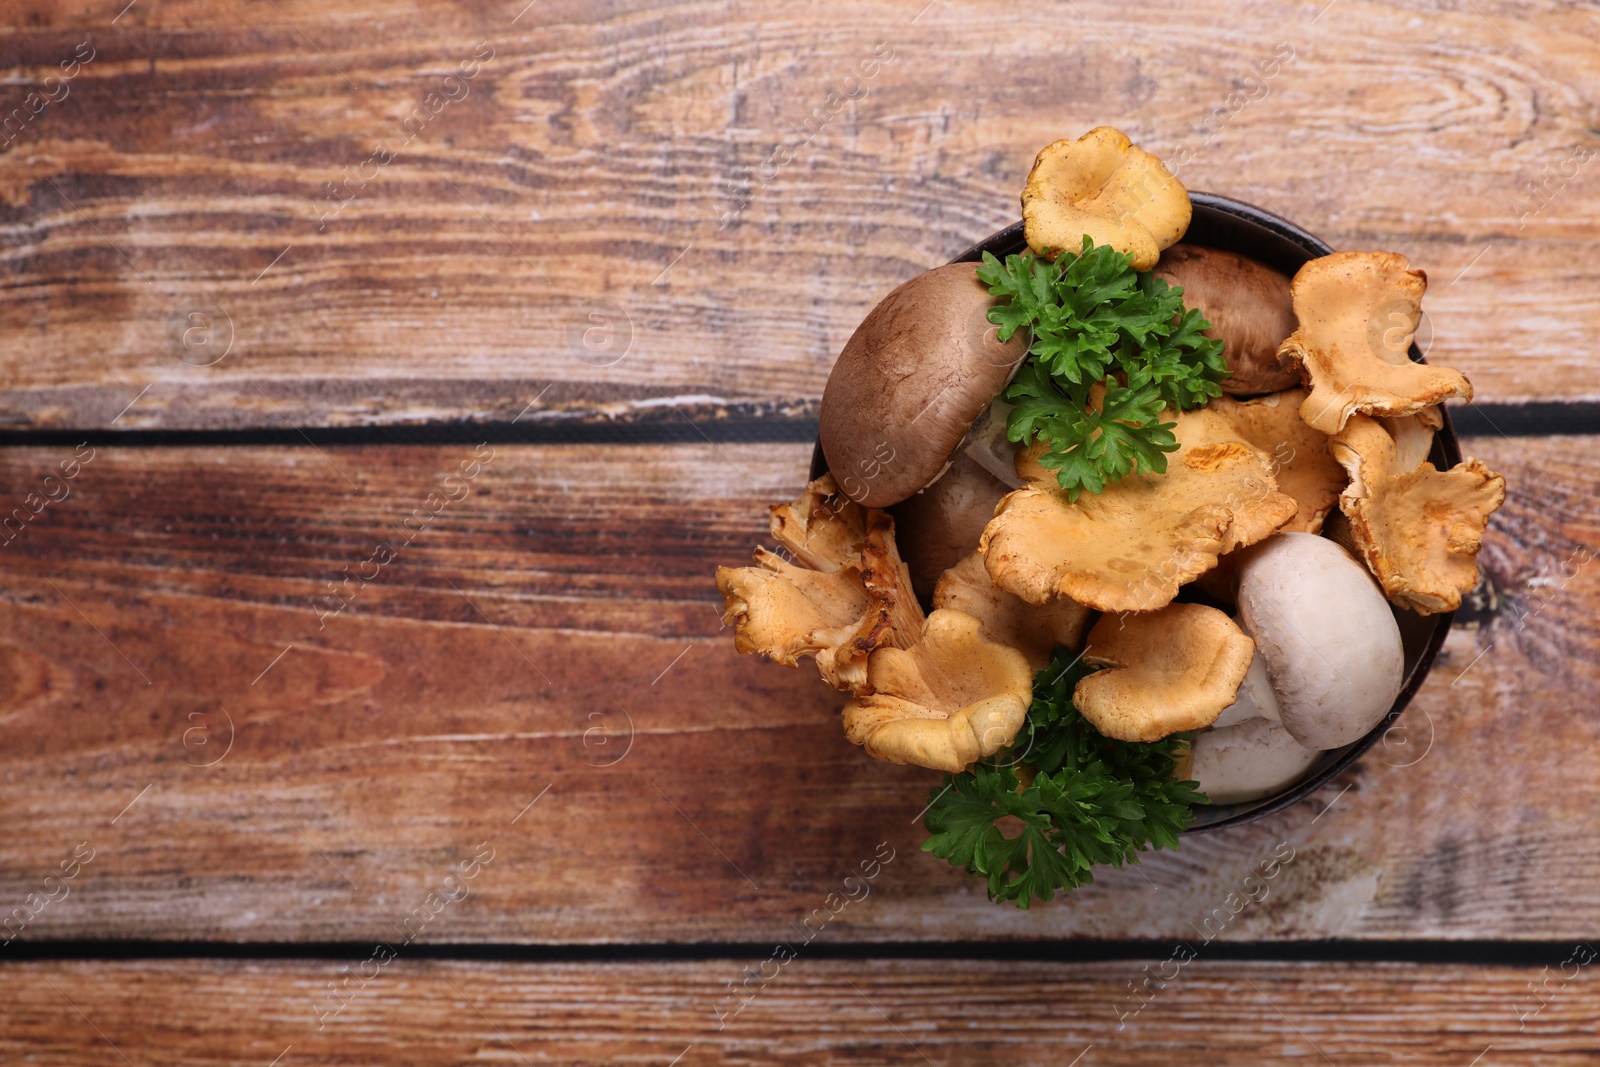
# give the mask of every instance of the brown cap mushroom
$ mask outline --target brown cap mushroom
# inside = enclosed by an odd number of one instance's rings
[[[1123,741],[1152,742],[1177,733],[1210,726],[1224,709],[1232,704],[1254,657],[1254,643],[1225,613],[1199,604],[1177,603],[1152,612],[1102,616],[1091,630],[1083,659],[1086,664],[1108,668],[1086,675],[1075,685],[1073,704],[1102,735]]]
[[[1327,434],[1338,433],[1353,412],[1391,416],[1409,415],[1450,398],[1472,399],[1471,383],[1456,370],[1410,362],[1408,354],[1419,321],[1426,278],[1422,271],[1410,269],[1406,256],[1383,252],[1341,252],[1309,261],[1297,273],[1290,287],[1299,327],[1284,343],[1282,352],[1304,364],[1304,377],[1312,388],[1300,412],[1307,423]]]
[[[1176,243],[1188,228],[1193,209],[1186,191],[1157,157],[1133,145],[1126,135],[1109,126],[1101,126],[1077,140],[1057,140],[1038,154],[1021,197],[1027,244],[1036,253],[1078,252],[1086,235],[1097,245],[1108,245],[1131,257],[1133,269],[1147,271],[1156,264],[1160,251]]]
[[[839,689],[858,689],[866,684],[867,655],[876,647],[909,645],[921,631],[923,617],[910,588],[909,575],[895,548],[892,521],[884,511],[858,509],[847,502],[835,513],[824,502],[837,499],[831,479],[814,481],[795,505],[773,509],[773,531],[792,552],[799,544],[809,557],[832,569],[818,569],[792,563],[763,548],[755,549],[755,567],[717,569],[716,582],[725,599],[724,623],[735,626],[735,648],[742,654],[758,654],[795,668],[801,656],[813,656],[825,681]]]
[[[930,602],[940,576],[976,549],[984,528],[993,515],[997,503],[1009,490],[966,454],[958,453],[948,470],[933,484],[889,509],[895,520],[899,549],[909,568],[914,590],[924,603]]]
[[[1396,441],[1378,420],[1355,415],[1332,441],[1333,454],[1348,470],[1351,484],[1340,497],[1340,508],[1349,520],[1352,540],[1391,601],[1423,615],[1454,610],[1478,581],[1476,559],[1489,516],[1505,502],[1505,480],[1472,457],[1443,473],[1427,462],[1406,471]]]
[[[987,315],[995,300],[976,275],[977,264],[961,263],[936,268],[914,277],[891,292],[867,316],[844,347],[825,386],[820,412],[820,441],[831,472],[847,497],[869,507],[884,507],[899,502],[938,479],[976,418],[1005,386],[1028,349],[1027,331],[1019,331],[1006,343],[999,342]]]
[[[1212,326],[1203,335],[1223,340],[1229,375],[1220,385],[1225,394],[1250,395],[1280,391],[1300,383],[1299,367],[1294,360],[1279,354],[1280,346],[1296,329],[1289,277],[1255,260],[1236,253],[1182,243],[1164,250],[1152,273],[1182,290],[1186,308],[1198,308]]]
[[[1212,400],[1208,406],[1229,421],[1241,439],[1270,456],[1278,489],[1297,500],[1298,512],[1281,530],[1318,533],[1326,516],[1331,511],[1348,479],[1342,467],[1330,454],[1328,436],[1308,425],[1299,414],[1307,393],[1299,388],[1248,400],[1239,400],[1225,396]]]
[[[1019,455],[1018,468],[1030,484],[1004,497],[979,546],[995,583],[1030,603],[1040,604],[1060,595],[1105,612],[1148,611],[1167,605],[1183,584],[1216,565],[1219,555],[1269,536],[1296,514],[1295,499],[1277,491],[1268,457],[1239,439],[1225,417],[1205,407],[1171,416],[1180,448],[1168,457],[1166,473],[1135,474],[1110,484],[1099,495],[1084,493],[1074,503],[1033,457],[1043,446],[1037,445]]]
[[[846,736],[876,758],[955,773],[1010,744],[1024,722],[1032,697],[1033,671],[1020,651],[984,638],[979,620],[958,611],[946,609],[929,614],[920,639],[908,649],[880,648],[871,654],[867,674],[870,688],[853,698],[842,712]]]
[[[945,572],[939,579],[933,601],[936,608],[956,609],[979,619],[986,638],[1022,651],[1035,671],[1044,669],[1057,646],[1074,650],[1080,642],[1090,614],[1090,609],[1067,598],[1058,598],[1042,605],[1033,605],[1002,589],[993,582],[980,554],[974,551]]]

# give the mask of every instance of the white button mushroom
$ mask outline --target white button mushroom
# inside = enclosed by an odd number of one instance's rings
[[[1255,718],[1230,727],[1206,730],[1196,734],[1192,743],[1190,776],[1212,804],[1242,803],[1278,793],[1299,779],[1320,757],[1320,753],[1303,747],[1282,726],[1262,718]]]
[[[1234,703],[1225,708],[1213,724],[1213,728],[1225,728],[1253,719],[1263,719],[1279,722],[1279,711],[1276,697],[1271,688],[1264,657],[1257,652],[1252,659],[1244,680],[1236,693]]]
[[[1256,643],[1257,658],[1263,661],[1284,729],[1307,749],[1332,749],[1354,742],[1371,730],[1391,708],[1403,684],[1403,646],[1399,628],[1383,595],[1365,567],[1332,540],[1308,533],[1281,533],[1249,549],[1241,556],[1238,602],[1241,625]]]

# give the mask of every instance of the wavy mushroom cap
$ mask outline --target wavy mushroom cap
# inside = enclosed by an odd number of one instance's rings
[[[1226,707],[1232,705],[1254,657],[1254,643],[1225,613],[1203,605],[1182,603],[1151,612],[1103,616],[1091,630],[1083,658],[1086,664],[1106,668],[1084,676],[1075,686],[1073,704],[1102,735],[1131,742],[1154,742],[1175,733],[1201,729],[1212,724]]]
[[[1097,245],[1108,245],[1131,257],[1134,270],[1151,270],[1162,250],[1176,243],[1187,229],[1193,211],[1187,192],[1157,157],[1132,144],[1126,135],[1108,125],[1095,128],[1076,141],[1063,138],[1038,153],[1021,197],[1027,244],[1036,253],[1078,252],[1086,235]]]
[[[1005,386],[1017,364],[1026,356],[1028,341],[1023,330],[1001,344],[987,315],[995,300],[976,275],[977,264],[960,262],[924,272],[895,289],[869,313],[848,341],[830,373],[821,402],[819,437],[828,466],[845,495],[868,507],[884,507],[901,502],[940,477],[974,421]]]
[[[983,637],[979,620],[956,610],[942,609],[929,614],[920,639],[908,649],[882,648],[871,654],[868,666],[869,691],[852,699],[842,712],[846,737],[877,758],[899,764],[910,764],[955,773],[1011,744],[1023,724],[1032,698],[1033,671],[1021,652]]]
[[[1212,326],[1203,335],[1222,340],[1229,374],[1220,387],[1229,395],[1250,395],[1276,392],[1300,384],[1299,368],[1295,361],[1279,353],[1280,346],[1296,329],[1289,277],[1257,261],[1237,253],[1187,244],[1177,244],[1163,252],[1152,273],[1182,290],[1184,306],[1200,310]]]
[[[1406,469],[1416,453],[1415,428],[1402,427],[1399,441],[1377,420],[1355,414],[1331,443],[1333,453],[1350,474],[1350,484],[1340,498],[1341,510],[1348,519],[1352,543],[1392,602],[1424,615],[1454,610],[1478,581],[1477,557],[1489,518],[1505,501],[1505,480],[1473,457],[1442,473],[1427,461]]]
[[[735,626],[735,648],[742,654],[758,654],[795,668],[801,656],[813,656],[824,681],[841,690],[859,691],[867,685],[867,657],[876,647],[910,645],[922,630],[923,616],[912,592],[907,569],[895,546],[893,521],[883,511],[828,507],[834,484],[825,477],[811,483],[798,502],[773,509],[773,533],[801,562],[791,563],[763,548],[755,549],[753,568],[718,567],[715,580],[726,601],[723,622]],[[805,547],[808,557],[833,569],[808,567],[797,546]]]
[[[1074,503],[1036,460],[1037,445],[1019,456],[1018,469],[1031,484],[1004,497],[979,546],[995,583],[1034,605],[1062,596],[1104,612],[1151,611],[1170,603],[1182,585],[1215,566],[1220,555],[1268,537],[1297,513],[1296,500],[1278,490],[1268,457],[1240,439],[1224,417],[1205,407],[1172,416],[1180,449],[1168,457],[1165,473],[1134,474],[1107,485],[1101,494],[1082,493]]]
[[[1279,490],[1297,500],[1298,512],[1281,530],[1318,533],[1348,480],[1345,471],[1330,453],[1328,436],[1305,423],[1299,412],[1307,394],[1303,389],[1292,389],[1244,401],[1225,396],[1211,400],[1209,407],[1229,421],[1241,439],[1269,456]]]
[[[865,684],[865,656],[856,643],[873,612],[857,568],[842,568],[831,573],[814,571],[788,563],[764,548],[755,549],[755,567],[716,569],[716,584],[725,599],[724,623],[735,626],[735,649],[742,654],[758,654],[789,667],[797,667],[800,657],[813,655],[825,681],[837,688],[846,689]]]
[[[1296,274],[1290,288],[1299,328],[1283,343],[1283,354],[1302,363],[1311,390],[1300,412],[1307,423],[1329,435],[1339,432],[1353,413],[1390,416],[1410,415],[1450,398],[1472,399],[1472,387],[1464,375],[1451,369],[1410,362],[1408,353],[1421,317],[1421,300],[1427,284],[1424,272],[1411,269],[1405,256],[1386,252],[1341,252],[1309,261]]]
[[[989,639],[1019,650],[1026,656],[1033,670],[1043,670],[1057,646],[1075,650],[1081,641],[1092,610],[1067,598],[1058,598],[1042,605],[1031,604],[995,585],[980,554],[974,550],[939,577],[933,600],[936,609],[955,609],[979,619],[984,635]]]
[[[772,537],[803,565],[814,570],[832,572],[859,559],[866,536],[867,511],[840,493],[831,475],[825,474],[807,485],[798,501],[770,507],[770,529]]]

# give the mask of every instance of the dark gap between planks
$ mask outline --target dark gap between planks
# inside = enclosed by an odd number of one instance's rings
[[[1542,967],[1569,954],[1573,941],[1322,940],[1279,942],[1203,942],[1194,938],[1185,942],[1208,959],[1231,961],[1438,964]],[[1176,941],[1098,941],[1046,940],[1034,941],[864,942],[807,945],[804,957],[825,960],[921,960],[1086,963],[1167,958]],[[280,960],[361,960],[371,953],[372,942],[239,942],[146,940],[17,940],[11,943],[0,962],[66,960],[113,961],[157,959]],[[567,945],[486,943],[410,944],[405,949],[406,959],[542,964],[675,963],[761,958],[772,950],[767,942],[715,942],[711,943]]]
[[[368,426],[145,430],[78,429],[0,430],[0,447],[69,446],[86,441],[93,446],[128,447],[447,445],[481,442],[530,445],[734,443],[757,444],[810,443],[816,440],[819,425],[814,415],[787,417],[766,414],[738,415],[693,422],[685,418],[633,422],[560,420],[514,422],[455,422]],[[1600,434],[1600,401],[1487,404],[1449,408],[1456,431],[1461,437],[1532,437]]]

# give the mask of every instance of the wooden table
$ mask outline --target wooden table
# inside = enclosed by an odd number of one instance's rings
[[[744,2],[20,0],[5,5],[0,217],[0,479],[9,520],[0,557],[0,909],[14,920],[0,951],[0,1063],[1084,1063],[1578,1064],[1600,1061],[1600,867],[1593,820],[1600,793],[1599,459],[1600,335],[1600,21],[1580,5],[1289,3]],[[1471,375],[1479,403],[1457,416],[1466,449],[1506,475],[1512,489],[1481,556],[1485,578],[1401,730],[1312,800],[1246,828],[1194,838],[1049,907],[1006,909],[917,847],[931,773],[873,763],[840,736],[837,696],[806,675],[734,655],[710,577],[763,536],[765,508],[802,485],[829,363],[866,310],[893,285],[1010,222],[1034,151],[1103,122],[1174,160],[1185,183],[1276,209],[1341,248],[1397,249],[1430,274],[1431,356]],[[889,854],[873,886],[782,967],[767,961],[853,868]],[[1294,851],[1269,893],[1208,943],[1200,925],[1251,870],[1283,847]],[[1182,942],[1196,955],[1144,1002],[1129,992]]]

